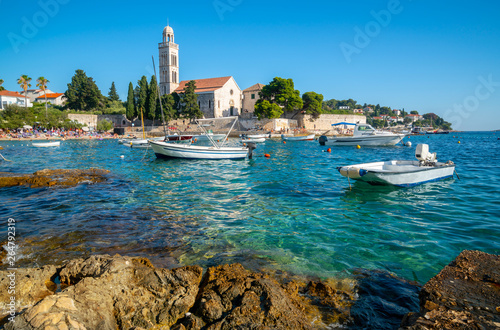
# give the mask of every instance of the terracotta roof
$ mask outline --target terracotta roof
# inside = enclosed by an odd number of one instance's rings
[[[23,98],[26,96],[19,94],[21,93],[9,91],[5,90],[1,91],[0,90],[0,95],[2,96],[19,97]]]
[[[258,83],[254,85],[245,89],[244,91],[243,89],[243,92],[248,91],[259,91],[266,85]]]
[[[195,91],[196,93],[214,91],[223,87],[231,78],[231,76],[226,77],[215,78],[201,79],[195,79],[196,88]],[[180,81],[179,87],[175,91],[176,93],[180,93],[184,92],[185,87],[190,80]]]
[[[64,95],[64,93],[50,93],[46,94],[47,95],[47,99],[57,98],[62,95]],[[44,95],[41,95],[35,98],[38,99],[45,99],[45,94],[42,94]]]

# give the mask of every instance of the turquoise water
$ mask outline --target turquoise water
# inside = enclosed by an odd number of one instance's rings
[[[325,278],[350,276],[355,268],[386,270],[406,279],[426,282],[465,249],[475,249],[500,255],[500,182],[500,134],[491,132],[469,132],[444,135],[410,137],[412,148],[402,146],[379,148],[332,147],[331,154],[316,141],[289,142],[284,144],[278,139],[257,146],[254,159],[240,161],[158,160],[152,151],[132,149],[118,144],[116,140],[64,141],[59,148],[33,148],[25,141],[0,141],[2,155],[13,162],[1,161],[0,171],[29,173],[46,168],[103,168],[111,171],[107,183],[66,188],[41,188],[13,187],[0,189],[0,212],[5,221],[10,217],[17,220],[20,266],[35,266],[98,253],[147,256],[157,266],[170,267],[195,264],[206,266],[237,261],[252,269],[290,272],[295,274]],[[454,160],[460,177],[409,188],[396,188],[355,183],[350,191],[347,180],[336,171],[337,166],[380,160],[413,159],[416,143],[429,143],[431,152],[437,152],[439,161]],[[0,228],[0,242],[7,238],[6,225]]]

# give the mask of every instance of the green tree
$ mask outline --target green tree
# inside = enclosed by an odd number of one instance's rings
[[[23,88],[25,96],[25,108],[27,108],[27,91],[28,87],[32,87],[30,83],[32,79],[26,75],[22,75],[18,80],[17,83]]]
[[[180,94],[181,101],[181,113],[183,117],[191,119],[199,118],[203,118],[203,112],[201,111],[197,102],[197,96],[195,93],[196,86],[194,80],[192,80],[187,83],[183,93]]]
[[[409,113],[412,114],[418,115],[419,114],[418,111],[414,110]]]
[[[4,82],[4,80],[2,79],[0,79],[0,91],[4,90],[6,88],[2,87],[2,85]]]
[[[283,109],[277,104],[275,103],[271,103],[271,102],[267,100],[260,99],[256,102],[255,106],[255,110],[254,112],[260,121],[264,118],[268,118],[271,119],[276,118],[280,118],[283,113]]]
[[[86,73],[82,70],[78,69],[73,77],[71,83],[67,84],[68,88],[64,95],[67,98],[66,107],[70,109],[88,111],[98,109],[103,107],[103,97],[99,89],[91,77],[87,77]]]
[[[138,89],[137,98],[136,105],[137,105],[135,113],[135,117],[140,116],[140,109],[146,109],[147,100],[149,88],[148,85],[147,77],[146,76],[142,76],[142,77],[138,82],[137,91]]]
[[[166,94],[162,96],[162,102],[164,114],[166,122],[168,122],[173,119],[177,118],[177,113],[175,105],[176,105],[176,101],[174,95],[172,94]],[[161,118],[161,114],[162,113],[158,114],[158,118]]]
[[[303,105],[303,102],[300,96],[300,92],[294,89],[294,84],[292,79],[284,79],[279,77],[275,77],[268,85],[264,86],[260,92],[260,99],[269,101],[270,103],[274,103],[284,108],[284,110],[289,112],[302,109]]]
[[[46,91],[47,85],[49,82],[49,80],[48,80],[42,76],[37,79],[37,84],[36,86],[40,88],[44,93],[45,97],[45,103],[46,115],[46,119],[48,119],[48,113],[47,96]]]
[[[110,89],[108,93],[108,99],[111,101],[119,101],[119,94],[118,96],[117,92],[114,81],[113,81],[111,85]]]
[[[317,119],[320,115],[322,111],[323,94],[318,94],[314,92],[307,92],[302,95],[303,106],[302,110],[309,114],[315,119]]]
[[[105,132],[110,130],[113,128],[113,124],[109,121],[107,119],[103,119],[97,123],[97,130],[99,131],[103,131]]]
[[[135,102],[134,91],[132,82],[129,83],[129,84],[127,100],[126,105],[126,118],[132,121],[135,115]]]
[[[153,75],[150,82],[149,87],[147,98],[147,100],[145,110],[146,108],[145,114],[146,118],[154,120],[154,119],[159,118],[157,115],[158,111],[157,110],[159,104],[158,103],[158,93],[156,77]]]

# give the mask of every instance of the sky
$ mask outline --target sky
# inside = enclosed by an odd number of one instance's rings
[[[433,112],[450,122],[455,130],[500,130],[500,1],[438,1],[410,0],[336,1],[228,0],[144,1],[140,2],[114,1],[39,0],[35,1],[0,0],[0,77],[6,90],[21,91],[16,79],[25,74],[32,78],[33,89],[39,76],[43,76],[50,81],[48,88],[55,92],[65,92],[76,70],[81,69],[95,81],[103,94],[107,95],[114,81],[121,99],[126,100],[129,81],[135,85],[144,74],[150,80],[153,73],[152,55],[158,65],[158,45],[162,40],[162,29],[168,24],[174,29],[175,41],[179,46],[180,80],[233,76],[241,90],[260,82],[267,85],[274,77],[291,78],[301,93],[312,91],[322,94],[325,99],[355,99],[358,103],[378,104],[408,111],[417,110],[421,114]]]

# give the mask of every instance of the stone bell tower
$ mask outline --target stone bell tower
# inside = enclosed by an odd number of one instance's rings
[[[179,85],[179,72],[178,55],[179,45],[174,43],[174,31],[170,26],[166,26],[163,31],[163,42],[158,44],[159,52],[159,56],[160,94],[163,95],[172,93]]]

